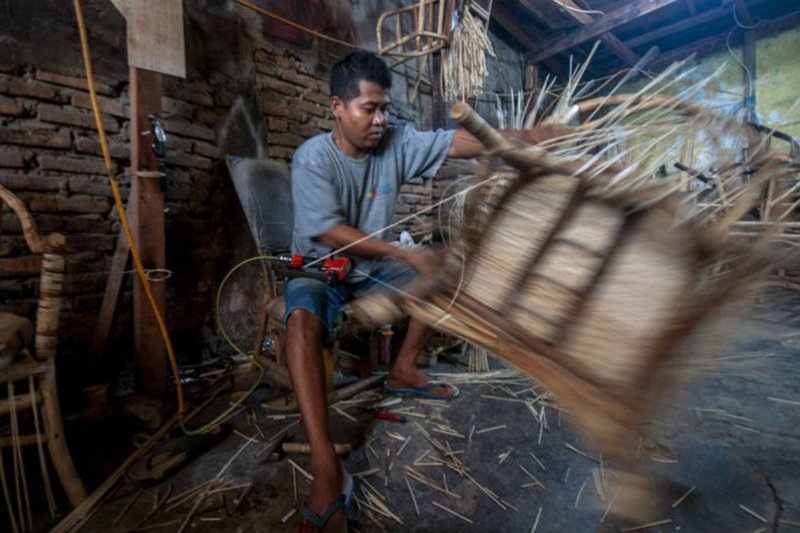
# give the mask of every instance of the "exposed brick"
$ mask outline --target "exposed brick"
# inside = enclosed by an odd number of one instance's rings
[[[292,70],[286,69],[281,72],[280,77],[285,80],[302,87],[309,88],[321,91],[320,83],[314,78],[304,74],[300,74]]]
[[[96,312],[100,307],[103,300],[103,294],[78,294],[64,303],[64,308],[66,312],[81,311],[89,311]]]
[[[292,159],[295,150],[289,148],[277,146],[268,146],[268,153],[269,157],[272,157],[286,159]]]
[[[424,200],[428,200],[430,198],[424,198],[423,196],[412,194],[400,194],[398,198],[398,202],[413,205],[421,204]]]
[[[268,98],[262,98],[261,105],[262,110],[268,115],[276,117],[289,117],[290,113],[290,108],[283,102],[282,104],[278,99]]]
[[[101,112],[122,118],[129,118],[129,107],[117,100],[106,97],[98,97],[98,106]],[[71,105],[92,110],[91,100],[88,93],[78,92],[74,92],[71,98]]]
[[[67,196],[50,194],[32,197],[29,204],[32,211],[41,212],[65,212],[88,213],[106,213],[109,211],[111,204],[108,199],[85,195],[77,195]]]
[[[195,107],[186,102],[169,97],[163,95],[162,100],[162,107],[165,113],[172,117],[179,117],[189,119],[193,117]]]
[[[308,124],[299,124],[291,123],[288,128],[290,132],[305,138],[310,138],[317,135],[323,131],[315,125],[315,121]]]
[[[298,94],[299,90],[297,86],[287,82],[283,81],[271,77],[267,77],[265,83],[267,88],[284,95],[291,96]]]
[[[314,122],[318,128],[324,131],[332,131],[335,126],[335,120],[328,118],[323,119],[316,119]]]
[[[220,155],[220,151],[218,147],[213,144],[200,141],[193,141],[193,152],[209,158],[218,158]]]
[[[104,252],[113,250],[116,245],[117,236],[112,234],[80,233],[76,234],[71,234],[67,235],[67,244],[73,249],[79,251],[89,251]]]
[[[221,118],[219,113],[213,110],[209,109],[200,109],[196,114],[194,120],[195,122],[199,122],[208,126],[212,126],[219,122],[220,118]]]
[[[104,272],[96,272],[92,273],[68,273],[64,275],[62,294],[67,294],[90,293],[103,290],[105,286],[108,275]],[[78,316],[72,315],[65,321],[65,325],[70,321],[74,321]],[[73,335],[74,330],[70,329],[70,335]]]
[[[41,271],[41,256],[20,256],[12,258],[0,258],[0,272],[5,276],[31,276],[38,275]]]
[[[73,176],[68,178],[68,189],[71,194],[83,193],[98,196],[113,197],[112,190],[108,178],[100,176]],[[127,189],[120,192],[127,192]]]
[[[268,76],[280,76],[284,69],[281,67],[273,63],[255,63],[255,69],[257,73],[262,74]]]
[[[63,108],[53,105],[45,104],[38,107],[38,118],[40,121],[75,126],[88,129],[96,129],[96,124],[93,115],[73,108]],[[114,133],[119,131],[119,126],[116,120],[106,116],[102,116],[102,122],[106,132]]]
[[[177,152],[168,152],[166,158],[167,164],[200,169],[207,170],[213,167],[213,161],[205,157]]]
[[[10,150],[0,150],[0,167],[4,167],[21,168],[24,166],[24,159],[22,153],[18,151]]]
[[[225,107],[232,105],[235,100],[240,96],[233,92],[226,90],[222,89],[216,91],[215,94],[216,103],[218,106]]]
[[[0,174],[0,184],[14,191],[65,191],[67,184],[67,178],[63,177],[49,176],[43,176],[24,174]]]
[[[169,183],[165,195],[165,200],[172,201],[177,201],[184,202],[190,199],[193,190],[191,186],[187,184],[175,183]]]
[[[46,100],[58,100],[58,92],[48,85],[31,80],[27,80],[19,77],[8,77],[4,76],[0,78],[0,92],[13,95]]]
[[[268,130],[271,132],[288,132],[288,124],[286,120],[278,118],[272,117],[267,118]]]
[[[16,71],[17,70],[17,66],[12,64],[6,63],[0,63],[0,72],[7,73],[12,73]]]
[[[404,184],[399,191],[402,193],[406,193],[422,195],[429,195],[433,192],[431,190],[422,185],[408,184]]]
[[[110,233],[112,230],[112,222],[100,219],[97,215],[82,215],[75,217],[69,217],[64,220],[64,231],[72,233]]]
[[[77,137],[75,142],[76,150],[80,153],[85,153],[98,155],[102,155],[102,151],[98,140],[92,138],[82,137]],[[119,159],[128,159],[130,156],[130,148],[129,144],[116,141],[109,141],[108,146],[112,157]]]
[[[165,128],[167,132],[193,138],[211,141],[215,139],[215,132],[210,128],[175,120],[168,120],[165,124]]]
[[[24,146],[40,146],[46,148],[69,148],[72,142],[68,134],[55,131],[6,128],[0,128],[0,144],[20,144]]]
[[[272,145],[287,146],[293,148],[300,146],[305,140],[303,137],[289,133],[284,134],[280,133],[274,133],[269,136],[269,143]]]
[[[34,77],[38,80],[88,91],[88,85],[85,78],[78,78],[45,71],[37,70]],[[95,80],[95,89],[98,94],[109,95],[115,94],[113,88],[106,84]]]
[[[254,62],[259,63],[265,63],[269,62],[271,54],[262,49],[258,49],[253,52],[253,58]]]
[[[324,107],[312,102],[308,101],[301,101],[296,104],[297,108],[310,114],[319,117],[325,117],[328,109]]]
[[[213,107],[213,99],[209,94],[185,89],[179,89],[172,95],[175,99],[188,102],[205,107]]]
[[[330,96],[326,95],[313,91],[308,91],[304,93],[303,97],[305,100],[314,102],[326,107],[330,105]]]
[[[22,103],[19,100],[0,95],[0,114],[4,115],[19,116],[23,114],[24,110]]]
[[[192,148],[192,141],[188,139],[174,135],[169,135],[167,141],[167,146],[168,152],[191,152]]]
[[[64,156],[56,156],[46,155],[37,157],[37,161],[40,169],[67,172],[86,174],[106,174],[107,172],[103,159],[84,157],[76,158]]]

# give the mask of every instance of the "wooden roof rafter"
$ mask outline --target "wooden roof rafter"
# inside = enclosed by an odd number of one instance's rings
[[[677,0],[640,0],[626,5],[588,23],[547,45],[546,48],[532,49],[527,53],[528,62],[537,63],[589,40],[600,37],[616,28],[633,21],[647,14],[677,2]]]

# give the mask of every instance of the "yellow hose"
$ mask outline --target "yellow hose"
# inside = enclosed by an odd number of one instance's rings
[[[179,414],[183,413],[185,409],[182,386],[172,343],[161,312],[152,292],[150,284],[133,238],[122,201],[117,180],[114,176],[112,162],[100,113],[94,83],[92,66],[87,35],[80,0],[74,0],[74,4],[80,37],[87,81],[92,107],[104,160],[116,207],[118,212],[123,233],[128,243],[133,261],[143,289],[155,317],[166,348],[176,387]]]

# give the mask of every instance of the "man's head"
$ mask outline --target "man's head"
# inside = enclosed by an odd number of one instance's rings
[[[334,66],[331,75],[331,108],[337,127],[338,138],[337,142],[348,155],[361,156],[379,144],[388,124],[386,113],[387,108],[390,103],[389,91],[391,87],[391,75],[385,63],[373,53],[358,51],[348,55]]]

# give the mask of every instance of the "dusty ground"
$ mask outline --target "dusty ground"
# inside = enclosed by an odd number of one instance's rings
[[[552,407],[545,407],[547,426],[542,429],[524,401],[538,397],[538,390],[496,364],[500,372],[473,384],[462,383],[463,396],[452,404],[440,405],[407,400],[401,405],[413,414],[405,424],[374,420],[360,408],[380,399],[376,392],[358,396],[364,402],[340,404],[339,408],[356,420],[331,412],[336,441],[353,443],[356,451],[344,462],[350,472],[369,472],[358,482],[360,501],[379,500],[395,516],[390,518],[364,506],[352,522],[352,531],[531,531],[538,514],[537,531],[595,531],[612,497],[610,465],[603,465],[604,484],[593,480],[601,476],[599,463],[575,451],[598,455],[569,428],[570,419]],[[800,529],[800,331],[800,298],[793,292],[775,292],[738,330],[741,340],[683,392],[671,394],[662,417],[649,428],[650,438],[643,440],[639,457],[654,471],[672,480],[674,486],[654,512],[653,521],[671,520],[649,531],[743,531]],[[289,511],[302,505],[310,483],[297,473],[297,496],[295,500],[292,467],[286,457],[272,463],[263,452],[265,438],[294,421],[256,407],[237,416],[235,423],[241,434],[254,437],[253,442],[234,434],[163,484],[142,490],[124,484],[96,513],[83,531],[123,531],[136,527],[171,486],[170,497],[219,476],[222,488],[252,483],[253,489],[231,517],[220,506],[232,508],[239,490],[215,493],[193,513],[187,531],[294,531],[299,513],[282,525],[280,521]],[[471,481],[436,463],[440,455],[422,429],[432,439],[453,450],[477,483],[496,494],[496,502]],[[197,498],[191,498],[167,513],[163,507],[141,526],[168,525],[155,531],[177,530]],[[406,483],[407,466],[441,489],[437,491],[414,479]],[[673,510],[669,503],[693,486],[693,492]],[[298,425],[291,433],[295,441],[306,440]],[[299,466],[307,468],[307,457],[293,456]],[[440,365],[434,371],[455,371],[452,366]],[[136,502],[114,523],[134,497]],[[416,498],[416,511],[408,485]],[[442,506],[464,516],[458,518]],[[534,404],[538,414],[543,404]]]

